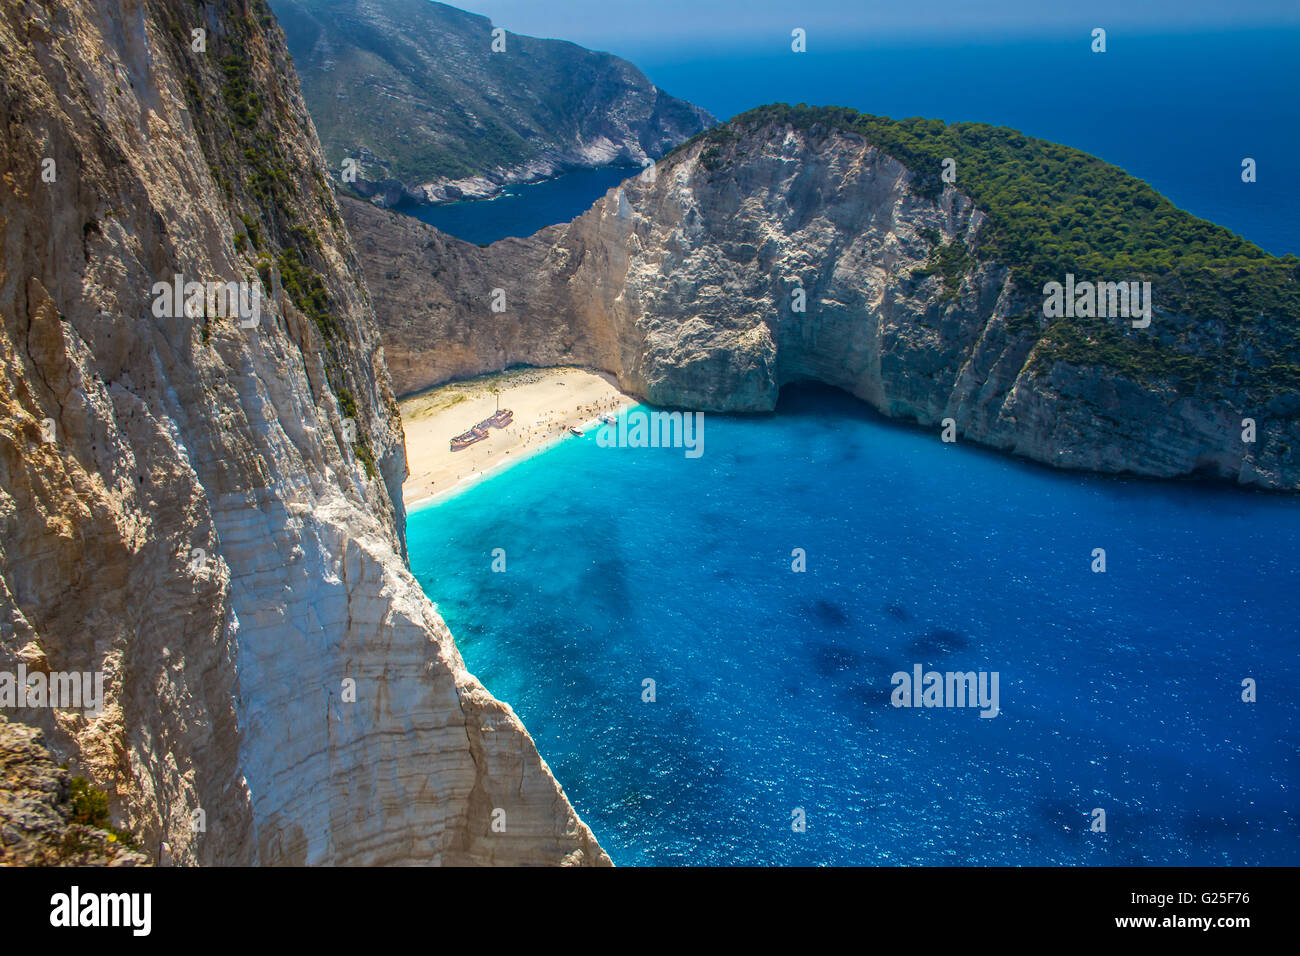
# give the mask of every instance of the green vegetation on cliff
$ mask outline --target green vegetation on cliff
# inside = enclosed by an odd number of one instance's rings
[[[112,826],[109,811],[109,800],[107,794],[95,787],[83,777],[77,776],[71,778],[69,787],[71,812],[69,822],[75,825],[95,828],[107,832],[110,842],[118,842],[126,847],[134,849],[138,847],[131,833]]]
[[[1043,365],[1056,361],[1112,367],[1140,379],[1170,381],[1182,391],[1247,392],[1256,400],[1300,390],[1300,258],[1273,256],[1224,228],[1183,212],[1143,181],[1087,153],[1001,127],[915,118],[896,120],[837,107],[776,104],[750,110],[678,147],[703,142],[700,165],[722,176],[736,144],[774,124],[822,134],[837,130],[862,136],[913,171],[912,191],[936,199],[944,185],[940,176],[945,158],[956,160],[956,189],[968,195],[989,218],[969,252],[976,259],[1010,267],[1022,306],[1009,324],[1015,333],[1039,337],[1036,361]],[[1063,281],[1067,272],[1090,281],[1150,280],[1155,306],[1174,315],[1141,331],[1109,319],[1062,318],[1047,326],[1041,314],[1043,284]],[[942,273],[950,295],[967,251],[932,239],[931,261],[919,274]]]
[[[273,289],[272,266],[278,271],[281,287],[298,310],[311,321],[321,337],[321,356],[327,380],[345,418],[352,418],[357,432],[351,446],[370,478],[379,475],[364,418],[357,410],[349,368],[362,366],[369,358],[360,355],[340,314],[345,306],[332,296],[326,278],[328,270],[318,226],[334,246],[347,247],[347,236],[329,184],[306,156],[293,151],[284,132],[301,126],[300,112],[295,109],[296,92],[284,46],[266,39],[274,20],[265,0],[241,0],[242,13],[231,17],[234,29],[212,38],[212,56],[199,62],[205,66],[214,61],[219,70],[186,72],[186,102],[213,177],[220,186],[235,225],[235,250],[252,262],[268,296]],[[188,63],[188,26],[175,18],[169,22],[171,50],[178,62]],[[211,343],[211,331],[206,320],[200,332],[202,344]]]

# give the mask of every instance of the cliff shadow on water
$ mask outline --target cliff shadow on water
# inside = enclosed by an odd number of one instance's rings
[[[839,388],[798,382],[781,388],[774,411],[705,414],[701,457],[636,443],[603,445],[598,433],[570,440],[411,519],[412,567],[462,640],[465,657],[493,692],[512,702],[615,862],[659,864],[1141,864],[1288,861],[1293,824],[1288,795],[1298,711],[1284,694],[1259,708],[1238,703],[1239,676],[1265,670],[1288,682],[1296,675],[1292,621],[1300,606],[1288,583],[1300,519],[1286,497],[1230,487],[1063,472],[891,419]],[[969,710],[918,712],[894,706],[894,676],[917,667],[999,674],[998,715],[988,720]],[[1123,803],[1112,824],[1124,840],[1099,841],[1086,829],[1089,808]],[[791,805],[817,821],[817,841],[788,838]],[[486,557],[498,546],[510,555],[509,574],[495,573]],[[644,698],[644,678],[654,679],[654,705]],[[997,806],[974,830],[970,819]]]
[[[810,379],[786,383],[781,387],[776,408],[770,411],[732,413],[742,417],[763,416],[787,422],[793,427],[819,428],[819,423],[828,413],[842,423],[855,422],[886,433],[923,437],[950,448],[961,457],[971,456],[992,463],[1009,464],[1018,471],[1057,481],[1081,481],[1104,493],[1119,495],[1130,493],[1152,495],[1175,506],[1184,506],[1191,514],[1201,507],[1230,508],[1237,496],[1275,496],[1283,500],[1294,494],[1288,489],[1242,487],[1225,481],[1210,468],[1171,478],[1160,478],[1129,471],[1064,470],[1032,457],[1003,452],[979,443],[958,438],[945,442],[943,425],[925,427],[915,422],[885,415],[848,390]]]
[[[813,380],[846,390],[890,418],[953,431],[956,438],[1067,470],[1160,477],[1216,478],[1250,487],[1300,489],[1300,259],[1274,257],[1222,229],[1181,212],[1143,183],[1085,153],[985,125],[872,117],[841,109],[776,106],[753,111],[687,142],[646,172],[617,185],[573,222],[479,248],[353,200],[342,203],[374,297],[390,368],[398,393],[523,362],[539,366],[574,364],[611,372],[624,390],[660,406],[724,412],[771,410],[785,382]],[[1085,276],[1146,290],[1144,320],[1056,309],[1049,288],[1072,289]],[[956,156],[965,174],[953,185],[938,173],[944,156]],[[1042,208],[1034,217],[1023,212],[1025,196]],[[1101,236],[1092,249],[1077,236]],[[1011,187],[1000,171],[1017,171]]]

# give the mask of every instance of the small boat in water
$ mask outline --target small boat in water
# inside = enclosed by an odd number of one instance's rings
[[[599,420],[604,423],[611,425],[615,425],[617,421],[616,417],[612,414],[608,413],[604,413],[599,416]]]
[[[584,432],[579,428],[575,425],[576,426],[570,426],[569,431],[575,435],[580,437],[584,436]]]

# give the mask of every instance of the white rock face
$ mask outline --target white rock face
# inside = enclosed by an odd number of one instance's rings
[[[573,222],[481,248],[452,239],[423,224],[348,200],[342,205],[367,271],[396,389],[402,394],[454,378],[518,365],[588,365],[617,375],[621,387],[660,405],[704,410],[763,411],[774,409],[781,386],[809,379],[845,389],[887,415],[935,428],[951,417],[961,438],[1065,468],[1166,477],[1205,475],[1277,489],[1300,489],[1300,465],[1289,449],[1300,446],[1300,422],[1295,395],[1258,415],[1267,433],[1254,445],[1240,441],[1240,421],[1250,410],[1207,389],[1192,395],[1136,381],[1114,368],[1076,366],[1044,354],[1044,327],[1013,328],[1008,319],[1025,309],[1024,293],[1000,264],[968,260],[948,284],[930,259],[937,243],[972,242],[986,215],[951,185],[931,200],[912,188],[913,172],[857,134],[771,123],[720,146],[696,143],[657,165],[655,175],[628,179]],[[499,316],[488,311],[491,288],[504,287],[509,309]],[[1196,325],[1188,317],[1166,316],[1157,308],[1159,321]]]
[[[107,705],[98,717],[73,709],[27,708],[7,716],[42,728],[52,749],[113,796],[113,813],[154,857],[165,840],[171,863],[246,864],[608,864],[515,715],[468,674],[446,627],[405,566],[400,486],[406,472],[401,428],[364,280],[325,179],[322,158],[277,27],[190,3],[8,3],[0,17],[0,58],[8,134],[0,147],[0,637],[0,670],[103,671]],[[228,315],[155,315],[153,285],[179,274],[189,281],[249,281],[267,293],[256,328]],[[190,49],[195,18],[209,32],[206,55]],[[504,833],[490,826],[496,808],[506,811]]]

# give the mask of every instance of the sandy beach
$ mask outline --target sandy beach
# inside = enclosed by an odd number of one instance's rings
[[[544,369],[517,369],[440,386],[409,397],[399,403],[406,440],[407,457],[410,474],[402,489],[407,509],[430,502],[476,480],[491,471],[523,459],[570,435],[569,428],[575,425],[585,430],[598,425],[598,415],[638,403],[617,389],[612,376],[572,367]],[[514,411],[513,423],[503,429],[489,428],[489,437],[457,452],[450,451],[450,439],[492,415],[496,408],[499,390],[500,408]]]

